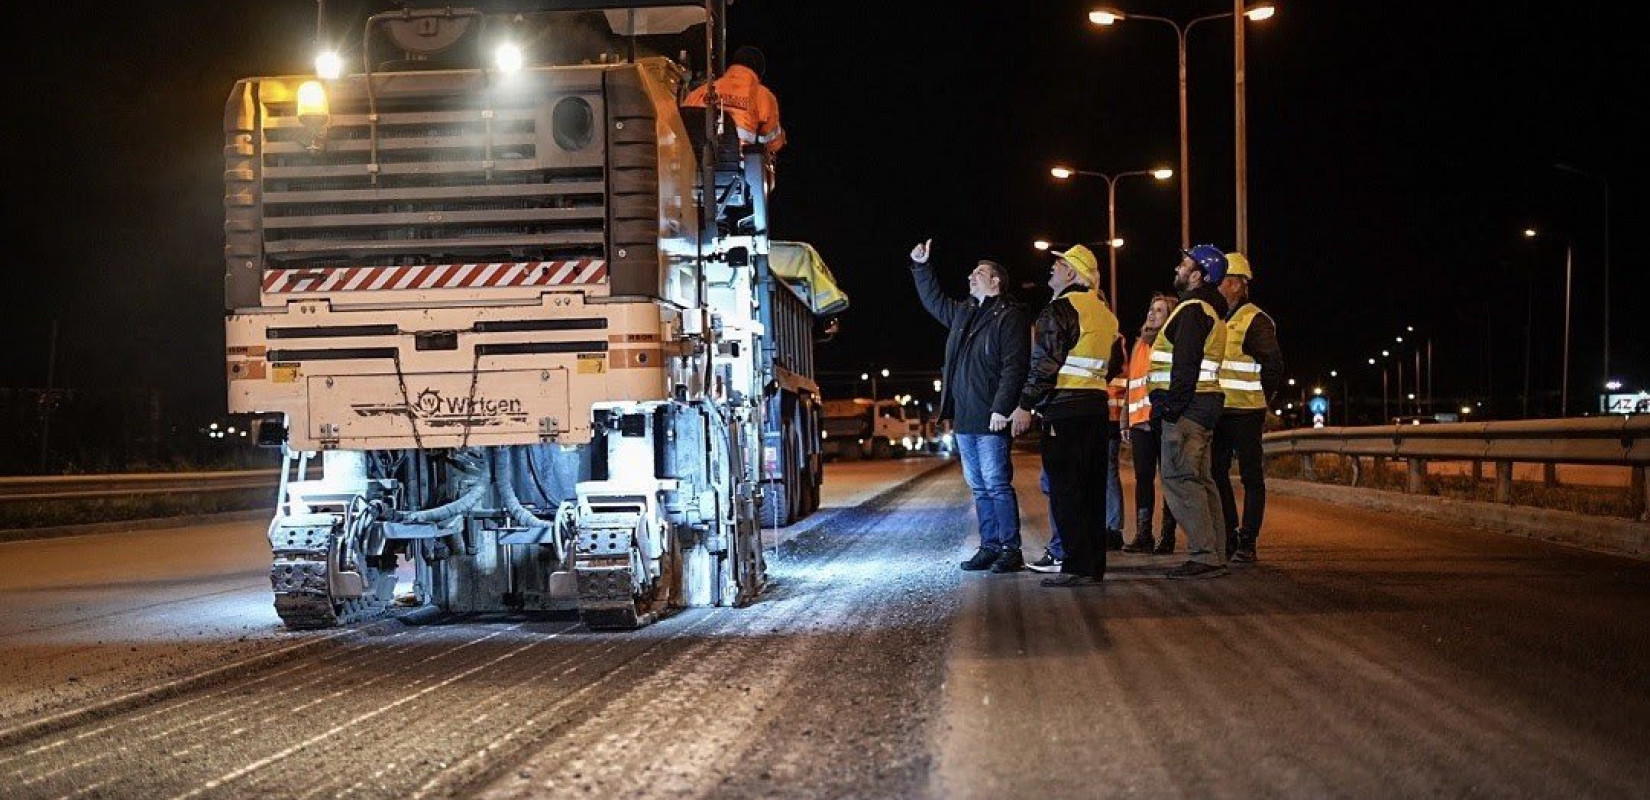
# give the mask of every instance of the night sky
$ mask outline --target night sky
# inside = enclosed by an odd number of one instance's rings
[[[1516,3],[1328,2],[1282,2],[1274,19],[1248,26],[1249,214],[1256,301],[1276,317],[1290,373],[1307,382],[1340,368],[1355,395],[1379,391],[1378,373],[1365,363],[1408,324],[1433,335],[1439,398],[1482,400],[1499,415],[1518,413],[1527,329],[1533,342],[1532,381],[1555,412],[1563,318],[1563,242],[1527,242],[1519,232],[1530,225],[1573,239],[1575,260],[1572,408],[1595,408],[1601,363],[1605,215],[1601,184],[1551,167],[1561,161],[1607,177],[1611,194],[1613,373],[1635,389],[1650,382],[1650,338],[1642,335],[1645,127],[1628,122],[1643,113],[1647,73],[1642,25],[1586,2],[1540,7]],[[1046,171],[1055,161],[1108,172],[1177,165],[1174,33],[1165,25],[1135,20],[1102,30],[1085,21],[1092,3],[1051,0],[966,11],[958,2],[833,3],[744,0],[735,4],[729,42],[762,47],[790,139],[779,166],[775,236],[815,243],[854,300],[840,336],[820,353],[824,369],[887,368],[925,386],[938,366],[944,332],[917,306],[905,265],[912,243],[932,236],[942,276],[960,292],[975,258],[992,257],[1011,267],[1028,303],[1044,302],[1048,259],[1030,241],[1093,242],[1106,236],[1103,182],[1055,183]],[[51,321],[60,323],[58,386],[160,387],[171,404],[207,418],[223,409],[221,113],[236,77],[308,70],[315,4],[287,2],[60,4],[48,23],[10,25],[4,212],[10,243],[1,321],[0,387],[44,385]],[[1228,20],[1195,27],[1190,44],[1192,239],[1230,248],[1234,239],[1232,41]],[[1118,185],[1124,328],[1137,328],[1147,291],[1167,288],[1178,245],[1178,186],[1133,178]],[[1118,3],[1120,9],[1184,19],[1232,9],[1219,0]]]

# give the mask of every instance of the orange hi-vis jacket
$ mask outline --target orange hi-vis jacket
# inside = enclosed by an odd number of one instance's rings
[[[1151,404],[1149,398],[1148,376],[1151,366],[1151,357],[1152,343],[1147,337],[1141,337],[1136,341],[1126,365],[1125,373],[1126,381],[1126,409],[1128,416],[1128,427],[1149,425],[1151,416]]]
[[[733,65],[714,82],[717,95],[726,113],[732,118],[742,143],[763,145],[771,154],[779,151],[785,143],[785,134],[780,124],[778,101],[773,93],[762,84],[754,71],[743,65]],[[682,105],[702,107],[707,104],[708,83],[693,90],[684,101]]]
[[[1108,417],[1110,421],[1115,423],[1120,422],[1125,411],[1128,385],[1127,376],[1128,367],[1134,360],[1130,359],[1124,364],[1124,371],[1120,373],[1109,382],[1107,387],[1108,401]],[[1123,351],[1127,353],[1126,340],[1120,333],[1117,338]]]

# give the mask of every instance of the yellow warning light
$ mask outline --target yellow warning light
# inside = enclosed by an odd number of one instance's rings
[[[329,117],[329,105],[325,88],[320,81],[310,80],[302,83],[299,87],[296,98],[297,116],[302,123],[313,131],[317,131],[326,125]]]

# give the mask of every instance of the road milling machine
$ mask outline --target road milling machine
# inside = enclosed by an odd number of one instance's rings
[[[236,82],[225,107],[226,346],[229,410],[255,416],[260,443],[285,450],[277,510],[268,530],[275,609],[290,628],[332,627],[378,614],[400,601],[458,612],[576,611],[593,628],[635,628],[676,607],[746,604],[765,585],[762,527],[790,523],[817,508],[821,481],[819,391],[813,376],[813,346],[847,302],[813,247],[770,241],[767,210],[773,175],[767,154],[742,145],[718,98],[702,109],[680,107],[689,85],[717,76],[725,59],[725,3],[563,0],[459,7],[403,2],[338,35],[360,49],[347,59],[323,52],[314,74],[250,78]]]

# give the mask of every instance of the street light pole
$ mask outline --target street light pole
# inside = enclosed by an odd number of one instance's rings
[[[1242,0],[1235,0],[1234,12],[1209,15],[1195,18],[1183,25],[1170,18],[1140,14],[1128,14],[1112,9],[1100,9],[1090,12],[1089,19],[1094,24],[1106,26],[1131,18],[1153,21],[1169,25],[1175,31],[1177,44],[1179,123],[1179,170],[1181,177],[1181,248],[1190,248],[1189,189],[1189,135],[1187,43],[1189,31],[1199,22],[1243,16],[1255,21],[1267,19],[1275,13],[1273,6],[1262,4],[1245,11]],[[1239,45],[1238,62],[1238,83],[1239,185],[1242,186],[1246,169],[1242,93],[1242,25],[1236,25]],[[1246,229],[1245,191],[1239,190],[1239,251],[1246,251],[1243,233]]]
[[[1566,246],[1565,275],[1565,303],[1563,357],[1560,418],[1568,416],[1568,403],[1571,321],[1572,306],[1571,301],[1573,253],[1573,244],[1567,241]]]
[[[1150,176],[1159,180],[1167,180],[1175,175],[1173,170],[1164,168],[1149,170],[1123,172],[1112,175],[1106,173],[1063,166],[1055,166],[1050,169],[1050,174],[1057,179],[1064,180],[1077,176],[1102,178],[1107,184],[1107,247],[1110,252],[1109,262],[1110,268],[1110,285],[1109,302],[1112,309],[1116,312],[1122,308],[1119,296],[1117,260],[1118,240],[1115,227],[1116,183],[1123,178],[1134,176]]]
[[[1233,26],[1234,32],[1235,176],[1236,191],[1235,214],[1236,222],[1235,245],[1239,252],[1248,253],[1247,236],[1247,159],[1246,136],[1245,55],[1244,26],[1240,23]],[[1244,0],[1233,0],[1234,16],[1243,13]]]
[[[1612,379],[1610,368],[1611,327],[1610,288],[1611,267],[1610,254],[1610,194],[1608,181],[1604,176],[1583,170],[1568,164],[1558,163],[1555,168],[1599,181],[1603,188],[1604,239],[1603,244],[1604,263],[1603,276],[1603,327],[1604,331],[1603,346],[1603,380],[1607,382]]]

